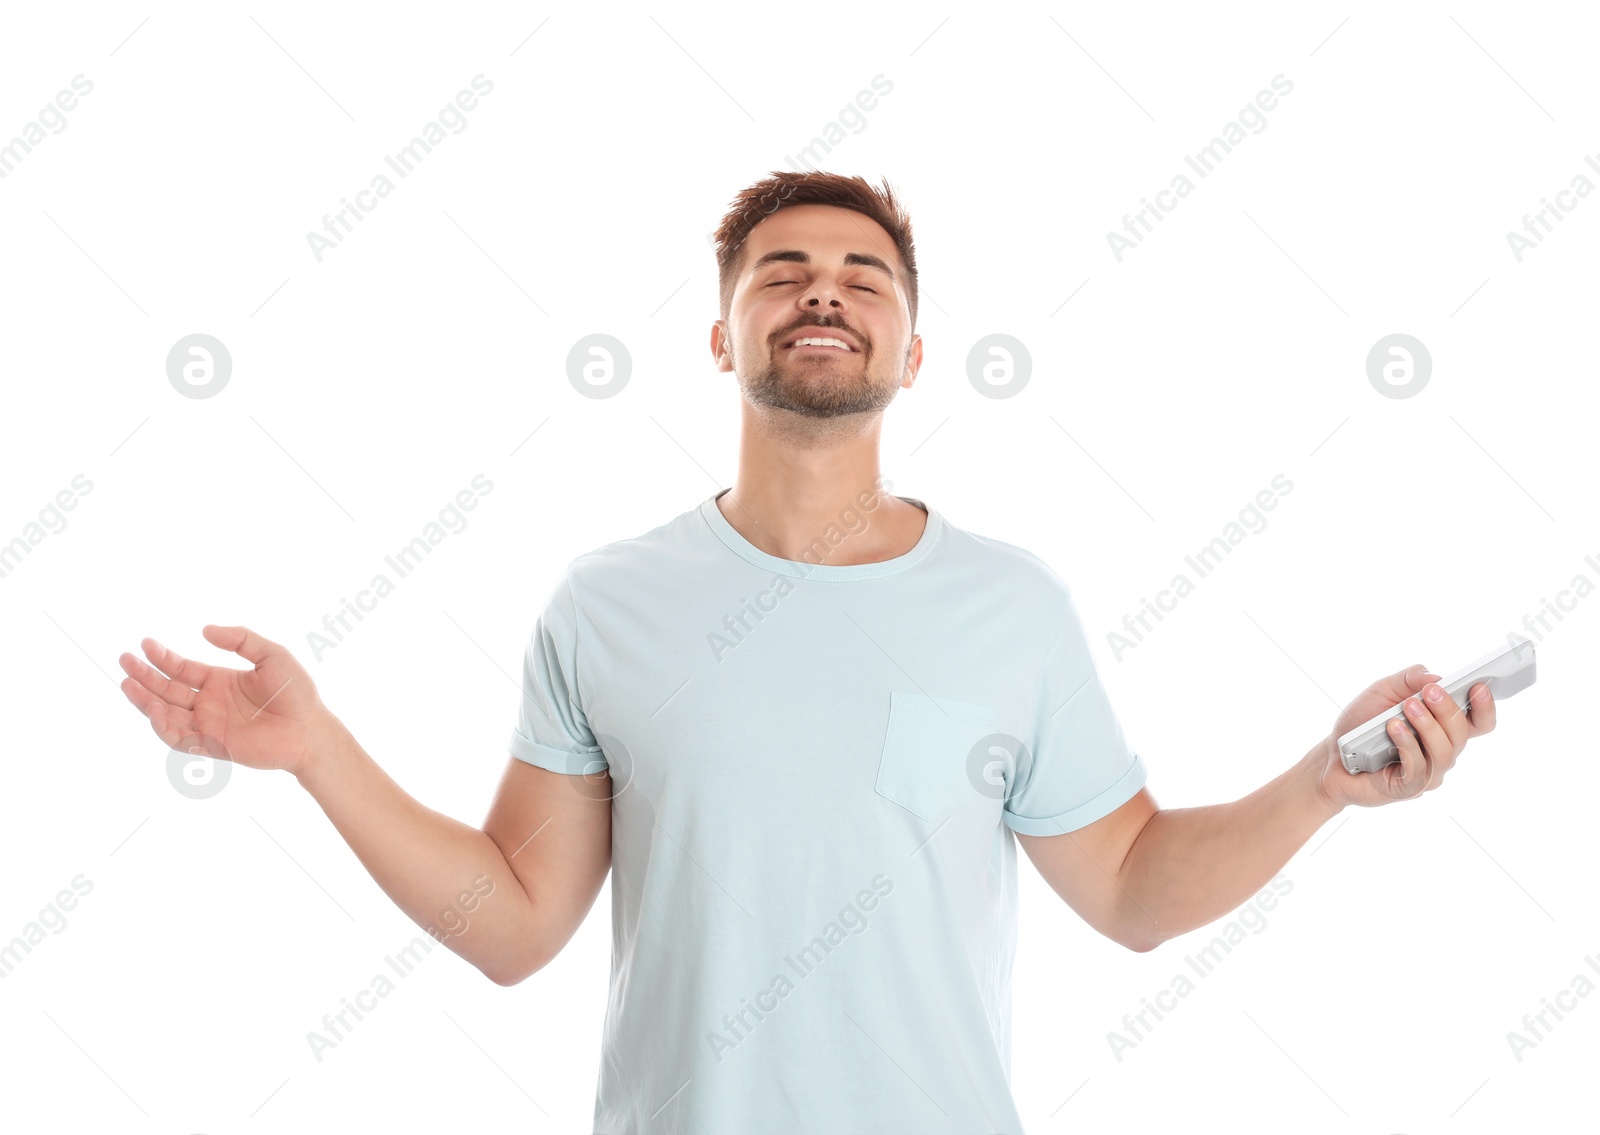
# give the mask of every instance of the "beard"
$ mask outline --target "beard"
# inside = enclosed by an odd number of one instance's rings
[[[863,349],[861,370],[857,370],[856,356],[791,355],[782,359],[773,354],[765,367],[748,376],[742,374],[735,358],[734,367],[746,397],[755,404],[815,418],[828,418],[881,411],[893,401],[899,386],[897,373],[874,377],[870,350]]]

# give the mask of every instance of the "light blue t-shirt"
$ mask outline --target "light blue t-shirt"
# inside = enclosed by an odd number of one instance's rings
[[[1022,1134],[1010,1087],[1011,976],[1016,934],[1017,832],[1045,836],[1077,829],[1114,811],[1144,785],[1147,768],[1127,742],[1098,675],[1067,585],[1040,559],[1021,548],[960,529],[912,497],[928,518],[916,546],[889,561],[852,565],[791,561],[764,553],[736,532],[716,505],[717,494],[664,525],[574,558],[550,596],[526,649],[521,712],[509,744],[515,758],[564,774],[609,769],[612,783],[612,969],[593,1130],[610,1135]],[[872,512],[850,511],[812,547],[822,560],[872,521]]]

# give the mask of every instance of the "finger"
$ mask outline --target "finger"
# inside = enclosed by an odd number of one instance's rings
[[[202,634],[217,647],[237,653],[258,667],[272,653],[283,648],[243,626],[221,626],[209,624],[202,628]]]
[[[1496,722],[1496,709],[1493,697],[1486,683],[1479,682],[1469,690],[1470,721],[1471,729],[1470,736],[1477,736],[1493,730]]]
[[[1422,701],[1443,734],[1447,747],[1435,752],[1431,750],[1429,755],[1435,766],[1432,784],[1436,786],[1441,777],[1453,764],[1471,734],[1471,725],[1463,708],[1436,683],[1428,683],[1422,692]]]
[[[140,643],[150,661],[165,675],[195,689],[203,686],[213,668],[197,661],[187,659],[148,636]]]
[[[1422,674],[1426,673],[1426,668],[1420,662],[1375,682],[1374,687],[1390,695],[1392,704],[1419,690],[1423,683]]]
[[[1387,728],[1391,740],[1396,746],[1400,758],[1399,763],[1387,766],[1385,770],[1391,795],[1398,800],[1416,796],[1425,790],[1427,771],[1426,758],[1418,742],[1417,734],[1400,718],[1391,719]]]
[[[1423,791],[1433,783],[1440,764],[1449,760],[1453,755],[1453,746],[1448,736],[1422,697],[1414,696],[1406,699],[1403,707],[1406,719],[1418,736],[1420,746],[1426,762]]]
[[[1422,664],[1418,663],[1378,680],[1372,685],[1371,689],[1385,695],[1388,704],[1392,705],[1407,697],[1420,692],[1429,680],[1438,680],[1439,676],[1433,674]]]
[[[140,683],[130,677],[120,682],[120,687],[129,700],[147,717],[155,734],[171,749],[189,732],[192,716],[188,711],[173,706],[143,687]]]
[[[127,674],[149,692],[169,703],[184,709],[193,709],[198,692],[184,684],[167,678],[128,651],[119,656],[118,661]]]

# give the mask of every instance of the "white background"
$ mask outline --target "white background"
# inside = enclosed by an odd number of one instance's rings
[[[1030,1134],[1213,1125],[1235,1132],[1494,1132],[1555,1126],[1587,1097],[1600,1029],[1600,996],[1589,996],[1518,1062],[1506,1036],[1600,954],[1594,880],[1595,749],[1588,723],[1600,598],[1580,599],[1549,629],[1523,623],[1600,562],[1593,465],[1595,260],[1600,200],[1584,197],[1520,263],[1505,238],[1600,155],[1595,27],[1580,5],[1147,6],[557,7],[79,6],[8,9],[0,83],[0,141],[18,132],[81,73],[94,88],[0,183],[5,347],[0,542],[16,537],[80,473],[93,489],[0,583],[10,741],[0,816],[0,942],[11,940],[80,873],[94,889],[0,984],[0,1072],[6,1104],[44,1130],[235,1132],[458,1129],[589,1132],[610,960],[609,888],[564,953],[529,981],[504,990],[438,947],[320,1063],[305,1038],[417,935],[291,776],[240,769],[219,796],[192,801],[168,784],[164,748],[119,690],[117,656],[147,635],[215,663],[201,625],[243,623],[296,650],[326,701],[403,787],[433,808],[478,824],[505,763],[522,649],[551,583],[573,555],[659,525],[734,481],[739,395],[708,354],[717,280],[708,238],[736,191],[794,159],[880,73],[893,87],[816,165],[891,181],[912,213],[921,273],[922,374],[886,413],[883,473],[963,527],[1035,550],[1070,583],[1120,715],[1164,808],[1236,800],[1296,761],[1365,685],[1417,661],[1445,674],[1520,631],[1538,638],[1539,678],[1423,800],[1340,815],[1283,868],[1293,888],[1252,935],[1119,1062],[1106,1034],[1182,971],[1207,930],[1135,955],[1094,934],[1025,867],[1012,1083]],[[315,661],[306,637],[481,472],[493,493],[334,650]],[[494,91],[320,263],[305,239],[480,73]],[[1140,644],[1118,657],[1107,637],[1281,473],[1294,489]],[[568,348],[597,330],[626,343],[634,370],[617,397],[584,398],[566,378]],[[168,349],[195,331],[227,344],[233,374],[217,397],[185,398],[166,379]],[[967,379],[968,348],[995,331],[1025,343],[1033,374],[1016,397],[986,398]],[[1417,396],[1386,398],[1367,379],[1369,348],[1396,331],[1427,344],[1433,374]],[[1281,73],[1294,88],[1204,180],[1184,165]],[[1106,236],[1181,171],[1196,187],[1119,263]]]

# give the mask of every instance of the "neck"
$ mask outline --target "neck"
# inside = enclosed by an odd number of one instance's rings
[[[926,517],[922,510],[893,496],[881,477],[878,456],[881,412],[821,420],[745,404],[738,474],[732,487],[715,502],[731,526],[758,549],[781,558],[811,563],[848,564],[875,562],[907,552],[920,537]]]

